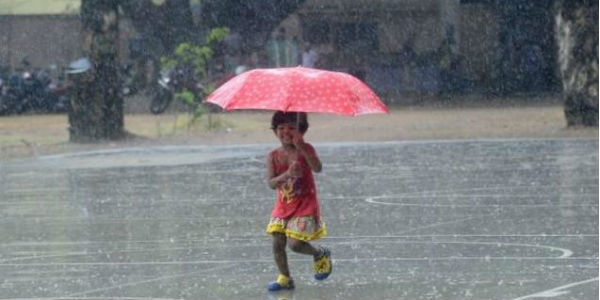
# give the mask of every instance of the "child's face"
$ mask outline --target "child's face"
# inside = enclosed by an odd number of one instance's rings
[[[294,137],[299,135],[301,136],[302,135],[295,124],[293,123],[283,123],[278,125],[275,129],[275,134],[283,145],[292,145],[294,142]]]

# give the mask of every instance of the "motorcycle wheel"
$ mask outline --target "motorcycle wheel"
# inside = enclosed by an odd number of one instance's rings
[[[171,102],[173,97],[170,91],[166,89],[160,88],[157,92],[156,96],[152,99],[150,107],[150,111],[154,114],[159,114],[163,112],[167,109]]]
[[[0,114],[3,115],[7,115],[20,113],[22,110],[20,103],[21,100],[18,95],[16,95],[13,93],[9,93],[0,99]]]
[[[9,107],[6,102],[6,98],[5,100],[4,97],[0,97],[0,116],[3,115],[5,115],[9,113]]]

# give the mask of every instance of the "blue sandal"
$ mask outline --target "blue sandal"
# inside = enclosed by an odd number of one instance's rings
[[[329,276],[332,271],[332,267],[331,254],[329,249],[324,247],[320,247],[321,254],[315,258],[314,262],[315,280],[324,280]]]
[[[267,287],[268,291],[272,291],[289,290],[294,289],[294,284],[293,280],[289,277],[281,274],[279,274],[276,281],[272,282],[269,283]]]

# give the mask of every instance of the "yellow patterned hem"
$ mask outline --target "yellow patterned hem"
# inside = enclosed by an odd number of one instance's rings
[[[283,224],[277,223],[272,223],[267,226],[266,232],[269,234],[276,233],[280,233],[284,234],[289,237],[297,240],[306,241],[311,241],[321,239],[327,235],[327,230],[325,225],[323,222],[321,227],[315,232],[311,234],[303,233],[284,228]]]

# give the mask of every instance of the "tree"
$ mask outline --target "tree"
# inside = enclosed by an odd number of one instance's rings
[[[155,71],[159,69],[160,56],[170,53],[178,43],[193,39],[194,28],[189,1],[175,0],[166,0],[160,7],[149,0],[132,0],[128,1],[110,0],[82,0],[80,12],[84,42],[83,49],[93,66],[89,74],[85,76],[79,75],[72,76],[75,83],[71,93],[71,108],[69,112],[70,142],[90,142],[106,140],[117,140],[129,136],[124,129],[123,99],[119,92],[120,88],[118,53],[119,33],[119,11],[123,11],[125,16],[130,18],[136,29],[144,39],[144,48],[150,53],[146,53],[149,59],[155,63]]]
[[[70,142],[89,142],[105,140],[114,140],[121,139],[126,136],[124,129],[123,112],[123,99],[119,92],[120,83],[118,73],[118,38],[119,34],[118,27],[119,23],[118,0],[82,0],[80,12],[84,42],[83,49],[85,54],[91,62],[92,67],[85,80],[78,79],[72,90],[71,107],[69,112],[70,134]]]
[[[144,41],[144,48],[151,52],[147,54],[158,70],[159,57],[171,53],[176,45],[186,42],[197,43],[204,37],[209,28],[220,27],[229,27],[238,32],[248,41],[252,41],[254,46],[261,45],[267,38],[272,29],[306,0],[202,0],[202,14],[205,34],[194,26],[189,0],[166,0],[160,5],[155,4],[150,0],[82,0],[80,11],[83,34],[85,38],[84,53],[90,60],[93,66],[90,77],[78,78],[72,93],[71,108],[69,113],[70,133],[70,140],[74,142],[89,142],[105,140],[117,140],[128,136],[124,129],[123,98],[119,93],[120,85],[118,58],[118,43],[119,11],[129,18]]]
[[[556,29],[558,48],[559,70],[562,77],[564,104],[564,111],[568,126],[598,126],[598,62],[598,2],[593,0],[557,0]]]

